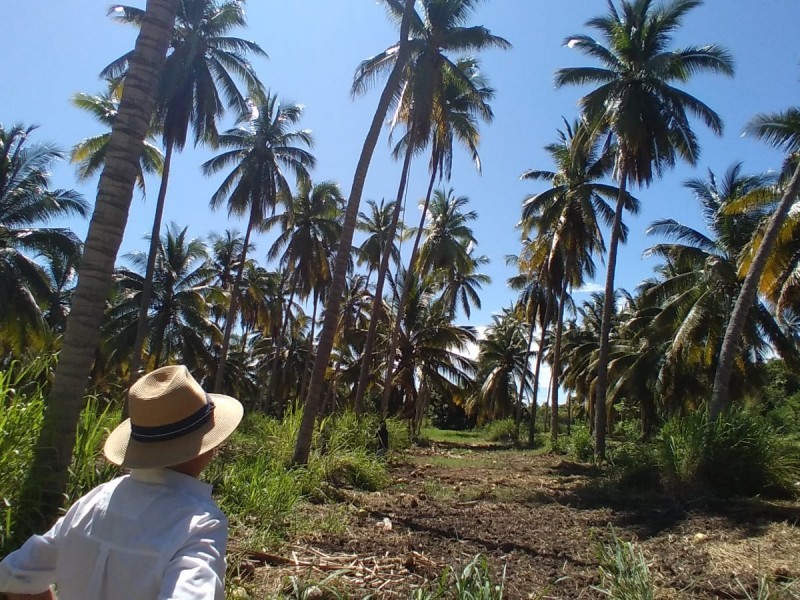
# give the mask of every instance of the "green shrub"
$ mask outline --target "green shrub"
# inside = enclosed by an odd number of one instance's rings
[[[512,443],[516,444],[518,441],[518,429],[514,419],[509,418],[504,420],[494,421],[490,423],[486,426],[486,439],[493,442]]]
[[[707,488],[722,496],[749,496],[767,493],[796,494],[796,483],[800,478],[800,451],[780,436],[762,416],[740,410],[721,415],[716,422],[709,422],[705,414],[699,413],[667,423],[660,435],[660,461],[666,484],[675,489],[699,487]]]
[[[616,534],[613,528],[609,524],[607,541],[597,543],[596,552],[599,563],[598,569],[601,579],[601,585],[593,588],[615,600],[651,600],[655,597],[653,584],[648,566],[641,551],[635,548],[632,543],[620,539]]]
[[[594,458],[594,442],[588,427],[584,425],[577,425],[573,427],[568,443],[569,454],[576,460],[582,462],[593,462]]]
[[[610,468],[610,474],[617,486],[628,489],[645,490],[659,488],[661,484],[661,476],[656,447],[652,444],[628,441],[624,441],[620,443],[610,444],[608,450],[608,460]]]

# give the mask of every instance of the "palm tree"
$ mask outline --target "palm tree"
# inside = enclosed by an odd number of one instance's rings
[[[557,412],[560,369],[561,336],[563,331],[564,310],[568,302],[568,291],[583,284],[584,276],[593,277],[595,270],[593,255],[603,253],[605,249],[601,227],[601,221],[608,225],[612,224],[614,211],[607,205],[607,199],[619,196],[620,190],[614,186],[598,182],[610,171],[613,164],[613,148],[596,136],[585,121],[577,120],[571,124],[565,121],[565,129],[558,131],[558,141],[545,147],[556,165],[556,171],[530,170],[522,174],[521,179],[545,181],[552,187],[525,200],[523,206],[521,224],[524,236],[535,230],[537,241],[530,254],[529,261],[534,269],[540,268],[557,299],[558,308],[553,353],[553,379],[551,405],[551,435],[554,445],[558,434]],[[638,202],[626,193],[625,208],[634,213],[638,210]]]
[[[405,133],[396,152],[404,154],[403,165],[389,237],[394,235],[402,206],[412,156],[432,141],[434,145],[431,179],[448,161],[451,151],[441,146],[449,144],[452,149],[452,132],[442,132],[458,125],[447,123],[447,93],[453,98],[452,86],[458,86],[461,92],[470,98],[467,117],[473,117],[476,112],[488,119],[492,117],[487,102],[493,93],[478,75],[475,61],[452,61],[447,52],[475,51],[491,47],[507,48],[511,45],[504,39],[493,35],[484,27],[464,27],[477,4],[476,0],[424,0],[419,3],[421,14],[414,11],[411,16],[411,49],[395,94],[395,114],[392,120],[392,131],[398,123],[405,127]],[[394,46],[361,63],[356,73],[352,89],[354,94],[363,93],[376,77],[396,64],[396,50]],[[368,331],[356,405],[360,406],[366,385],[377,328],[376,321]],[[384,282],[388,271],[390,249],[385,247],[375,287],[373,312],[377,312],[382,300]],[[390,14],[397,19],[403,14],[397,0],[385,0]],[[461,119],[458,123],[473,127],[475,121]],[[465,137],[475,141],[471,131],[464,131]]]
[[[50,396],[50,406],[38,442],[31,477],[33,498],[40,498],[40,502],[28,503],[35,516],[30,522],[32,527],[48,522],[58,509],[63,499],[83,399],[99,340],[105,302],[112,279],[116,256],[123,236],[144,141],[149,128],[157,87],[170,41],[178,0],[148,0],[146,13],[129,62],[129,73],[117,116],[113,125],[104,167],[100,179],[95,209],[85,242],[76,288]]]
[[[491,283],[491,278],[487,275],[477,272],[478,267],[489,263],[489,258],[485,256],[474,256],[472,249],[467,252],[468,262],[466,269],[459,269],[444,276],[442,283],[442,300],[447,307],[450,315],[454,319],[459,306],[466,318],[470,318],[472,306],[481,309],[481,301],[478,292],[482,287]]]
[[[571,36],[565,43],[600,61],[603,67],[574,67],[557,70],[555,81],[557,86],[592,83],[599,86],[580,100],[588,121],[610,130],[616,139],[617,151],[615,168],[620,190],[609,242],[605,296],[598,363],[595,453],[603,459],[605,453],[605,409],[610,328],[613,309],[614,281],[618,245],[628,184],[648,185],[679,158],[696,165],[700,148],[689,121],[689,113],[698,117],[715,133],[721,134],[722,122],[718,115],[701,101],[673,85],[687,82],[693,74],[704,71],[733,75],[733,63],[727,51],[714,45],[668,50],[673,34],[687,13],[700,4],[700,0],[673,0],[656,8],[651,0],[620,0],[620,11],[610,1],[607,15],[590,19],[585,25],[600,32],[605,41],[605,46],[588,35]]]
[[[307,393],[303,408],[303,415],[292,459],[293,464],[306,464],[310,453],[313,431],[321,401],[325,376],[339,324],[340,307],[350,263],[353,236],[358,218],[359,207],[367,173],[383,122],[393,98],[410,50],[408,35],[415,0],[405,0],[400,27],[399,41],[396,50],[397,59],[381,94],[356,167],[342,226],[342,234],[336,256],[333,275],[324,314],[324,318]]]
[[[519,319],[528,326],[528,338],[524,363],[528,366],[533,349],[534,336],[537,324],[537,319],[541,334],[537,351],[530,401],[530,416],[528,436],[528,447],[532,449],[535,445],[535,437],[536,413],[538,406],[538,385],[546,338],[550,316],[548,312],[552,309],[551,291],[544,281],[544,277],[530,269],[531,265],[528,261],[521,261],[519,256],[509,254],[506,258],[506,264],[516,266],[519,270],[518,274],[508,279],[508,285],[511,289],[519,292],[519,296],[515,306]],[[524,394],[523,381],[521,379],[518,390],[519,406],[520,410],[516,417],[517,427],[519,429]],[[531,245],[530,240],[524,239],[523,244],[527,247]]]
[[[724,336],[709,409],[709,415],[712,420],[717,418],[728,403],[729,388],[735,355],[739,345],[747,314],[755,299],[759,283],[770,253],[778,236],[779,231],[800,191],[800,160],[798,156],[800,149],[800,108],[795,107],[781,113],[759,115],[748,125],[748,131],[774,146],[784,149],[789,156],[786,172],[790,171],[788,166],[794,163],[794,173],[786,183],[781,201],[767,225],[760,245],[751,263],[727,326]]]
[[[33,339],[42,334],[47,326],[42,307],[50,304],[50,310],[58,312],[58,282],[51,281],[45,268],[34,259],[43,257],[56,271],[59,264],[74,264],[80,255],[81,243],[71,230],[64,228],[40,227],[36,224],[76,215],[87,217],[90,205],[74,190],[51,189],[50,169],[55,162],[64,158],[63,153],[54,146],[47,144],[31,144],[30,137],[37,127],[31,126],[15,125],[7,129],[0,123],[0,316],[0,329],[3,348],[18,353]]]
[[[506,418],[514,413],[523,399],[517,395],[516,382],[520,381],[521,390],[529,389],[531,384],[531,375],[527,360],[527,339],[526,326],[518,320],[512,311],[505,309],[502,315],[494,315],[492,324],[486,331],[484,336],[478,343],[479,349],[476,372],[476,382],[482,382],[480,387],[476,389],[467,404],[467,412],[477,416],[478,424]]]
[[[280,259],[280,265],[285,272],[292,274],[289,285],[290,293],[288,304],[290,308],[297,291],[303,299],[313,294],[313,311],[310,336],[313,341],[316,323],[317,305],[324,288],[331,278],[329,257],[341,234],[341,206],[344,202],[337,184],[333,182],[324,182],[312,185],[311,181],[301,181],[298,185],[298,193],[286,202],[285,212],[265,220],[265,229],[278,224],[281,232],[267,253],[268,260]],[[291,310],[287,309],[275,351],[276,355],[281,356],[281,344],[285,336]],[[279,361],[275,360],[273,366],[271,382],[272,398],[276,397]]]
[[[359,211],[356,229],[367,234],[367,237],[356,250],[356,264],[360,266],[366,264],[368,268],[367,283],[371,277],[372,272],[379,267],[384,248],[388,239],[388,230],[394,209],[395,202],[386,203],[382,200],[379,204],[372,200],[366,200],[371,211],[369,215]],[[400,259],[400,251],[393,239],[390,257],[394,264],[398,264]]]
[[[74,146],[71,151],[71,161],[77,164],[78,177],[79,181],[84,181],[92,177],[101,169],[104,164],[110,138],[110,130],[118,112],[122,89],[122,83],[117,80],[107,80],[108,90],[96,95],[81,93],[75,94],[71,100],[74,106],[94,116],[97,121],[109,128],[108,132],[83,139]],[[144,194],[145,186],[144,173],[151,173],[162,174],[164,158],[159,148],[153,144],[154,138],[152,134],[148,134],[147,138],[144,142],[144,149],[140,163],[140,169],[137,175],[137,184]]]
[[[247,215],[248,221],[238,271],[232,287],[231,298],[214,389],[220,393],[224,378],[225,363],[232,330],[238,308],[238,292],[252,233],[256,229],[265,229],[267,216],[273,214],[279,197],[291,198],[291,191],[283,169],[291,171],[299,182],[309,180],[308,170],[315,165],[315,157],[301,146],[311,147],[313,143],[310,130],[292,130],[302,117],[302,107],[298,105],[281,105],[275,95],[267,94],[265,101],[255,109],[254,117],[245,124],[227,131],[218,137],[218,144],[224,151],[202,165],[203,174],[210,175],[232,165],[233,169],[225,178],[211,200],[211,207],[217,209],[223,201],[227,201],[229,215]]]
[[[708,180],[692,179],[685,184],[701,203],[709,235],[670,219],[660,220],[650,226],[648,233],[665,236],[674,241],[657,245],[647,250],[648,254],[662,257],[667,263],[658,269],[659,278],[648,282],[642,293],[645,311],[650,319],[646,334],[647,338],[665,340],[660,352],[663,362],[657,379],[662,383],[660,392],[666,407],[690,403],[696,406],[704,402],[717,365],[717,359],[727,320],[742,284],[739,269],[741,258],[760,221],[757,215],[732,213],[729,208],[743,198],[762,190],[772,178],[762,175],[742,175],[740,164],[735,164],[718,180],[710,171]],[[745,390],[747,381],[746,367],[761,360],[770,349],[777,350],[782,356],[792,355],[792,348],[773,316],[761,302],[751,305],[745,328],[746,350],[739,355],[737,373],[740,390]]]
[[[385,384],[393,391],[399,388],[403,401],[403,414],[414,425],[413,432],[418,433],[427,408],[430,395],[435,392],[446,398],[468,393],[473,383],[474,362],[465,355],[467,346],[476,342],[474,327],[453,325],[445,304],[437,297],[437,283],[431,278],[423,278],[416,274],[412,277],[399,277],[397,284],[411,286],[404,312],[396,357],[389,358],[392,365],[396,365],[392,379]]]
[[[425,229],[426,237],[419,251],[419,271],[425,275],[444,270],[449,275],[459,271],[468,271],[471,265],[470,248],[478,243],[469,224],[477,218],[477,213],[472,210],[464,212],[464,207],[470,202],[467,196],[456,196],[451,188],[446,190],[441,189],[434,192],[430,209],[430,219]]]
[[[488,102],[494,97],[494,92],[480,73],[476,59],[468,58],[457,61],[458,72],[446,69],[442,81],[442,88],[435,102],[431,140],[430,179],[421,211],[420,219],[408,264],[408,270],[413,272],[417,267],[417,260],[421,239],[436,178],[450,180],[452,167],[453,141],[458,140],[470,153],[476,167],[480,173],[478,117],[489,123],[494,117]],[[389,355],[392,354],[399,329],[403,306],[407,298],[401,296],[398,301],[398,309],[389,347]],[[486,276],[478,276],[480,280],[472,280],[472,286],[490,282]],[[462,305],[468,318],[470,311],[466,296],[462,296]],[[395,150],[396,155],[406,143],[411,141],[403,138]],[[479,308],[480,302],[474,290],[471,298]],[[407,110],[414,103],[410,99],[401,106]],[[459,289],[465,294],[472,287],[468,284]],[[473,276],[463,269],[458,272],[467,277]],[[451,296],[454,306],[456,296]]]
[[[231,30],[246,26],[244,3],[236,0],[180,0],[171,43],[172,50],[166,61],[158,92],[155,118],[161,131],[165,152],[160,189],[156,204],[149,257],[132,366],[133,374],[138,367],[145,333],[147,307],[149,303],[155,259],[168,183],[173,150],[183,150],[191,127],[195,143],[216,142],[217,134],[216,123],[225,113],[226,105],[238,115],[248,114],[252,108],[247,98],[236,85],[235,77],[243,82],[248,94],[257,100],[263,96],[264,88],[245,55],[267,56],[258,44],[228,35]],[[141,9],[122,5],[112,7],[108,12],[119,22],[141,26],[143,13]],[[126,76],[130,53],[126,53],[104,68],[100,76],[115,78]]]
[[[172,222],[159,241],[152,298],[147,316],[149,336],[146,345],[149,367],[154,369],[179,359],[193,369],[210,362],[209,347],[221,340],[221,333],[211,320],[207,297],[215,272],[208,258],[208,248],[202,240],[187,238],[187,228],[180,228]],[[134,340],[148,254],[134,251],[125,257],[134,269],[118,269],[116,285],[120,288],[116,304],[109,309],[109,333],[116,347],[130,347]]]

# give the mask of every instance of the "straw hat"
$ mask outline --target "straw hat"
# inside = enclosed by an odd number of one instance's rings
[[[107,438],[103,453],[112,463],[129,468],[160,468],[178,465],[204,453],[222,443],[236,428],[242,418],[243,408],[239,401],[229,396],[206,393],[184,365],[163,367],[147,374],[134,383],[128,394],[129,418],[120,424]]]

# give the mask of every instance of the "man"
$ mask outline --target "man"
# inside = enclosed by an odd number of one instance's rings
[[[0,563],[0,590],[8,593],[11,600],[22,598],[55,598],[49,588],[54,583],[59,600],[86,600],[223,599],[227,520],[211,498],[211,486],[196,479],[214,456],[215,448],[234,432],[243,415],[242,405],[232,397],[206,393],[184,366],[167,366],[144,376],[131,387],[128,398],[130,416],[108,436],[103,450],[108,461],[131,470],[128,474],[101,485],[77,501],[47,534],[34,536]]]

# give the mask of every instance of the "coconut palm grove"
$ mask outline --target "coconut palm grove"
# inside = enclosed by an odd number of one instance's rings
[[[148,0],[144,6],[91,7],[117,42],[93,64],[95,86],[58,99],[86,129],[65,145],[53,119],[27,120],[0,104],[0,556],[49,526],[78,497],[120,472],[101,458],[102,440],[126,413],[126,389],[140,376],[164,365],[184,364],[207,391],[235,396],[245,405],[245,421],[204,475],[230,522],[226,592],[229,598],[402,598],[427,599],[572,598],[800,598],[800,105],[796,97],[800,68],[777,75],[784,104],[738,80],[743,51],[714,39],[708,15],[734,9],[699,0],[609,0],[562,11],[563,32],[533,21],[525,38],[556,33],[561,43],[540,60],[559,60],[544,81],[513,75],[526,90],[526,106],[512,106],[499,79],[521,42],[492,19],[498,0],[378,0],[368,13],[377,21],[366,37],[384,40],[348,66],[350,79],[333,88],[330,76],[348,50],[327,45],[318,65],[282,65],[321,94],[307,104],[271,80],[271,64],[320,43],[315,29],[274,41],[251,23],[264,0]],[[531,132],[516,126],[515,142],[493,134],[498,122],[546,110],[545,97],[557,99],[560,116]],[[325,141],[311,126],[328,100],[354,106],[361,119],[327,117]],[[763,160],[731,159],[713,152],[747,143]],[[342,6],[330,26],[368,9]],[[733,111],[736,104],[758,107],[745,116]],[[785,38],[760,40],[764,53]],[[531,6],[520,6],[520,18],[534,18]]]

